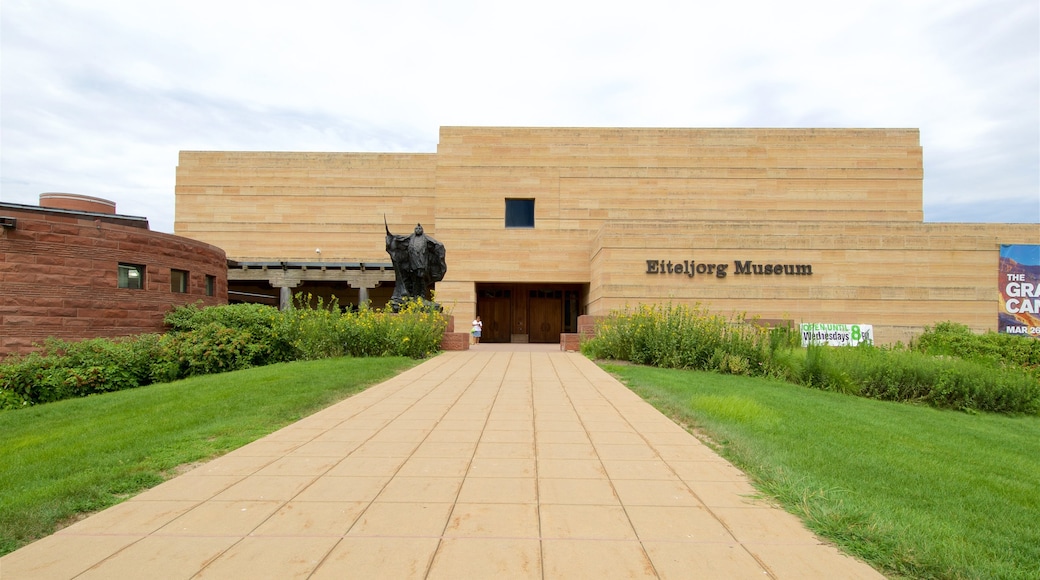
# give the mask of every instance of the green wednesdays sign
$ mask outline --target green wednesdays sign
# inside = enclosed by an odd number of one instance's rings
[[[735,260],[732,264],[732,271],[729,263],[701,263],[691,260],[676,261],[666,260],[646,260],[646,274],[681,275],[691,278],[697,275],[712,276],[719,278],[725,278],[730,272],[736,276],[742,275],[757,276],[811,276],[813,273],[811,264],[757,263],[750,260]]]
[[[852,324],[835,324],[801,323],[800,330],[803,348],[812,345],[847,346],[856,346],[864,343],[873,345],[873,332],[872,325]]]

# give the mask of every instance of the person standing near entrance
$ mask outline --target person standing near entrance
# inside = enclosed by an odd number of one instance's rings
[[[473,321],[471,331],[473,338],[473,344],[479,344],[482,330],[482,322],[479,314]]]

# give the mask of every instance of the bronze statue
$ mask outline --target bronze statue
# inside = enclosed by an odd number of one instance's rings
[[[442,280],[446,272],[445,249],[442,244],[424,233],[423,227],[419,223],[411,235],[395,235],[390,232],[384,215],[384,223],[386,231],[386,251],[390,256],[395,270],[395,288],[390,304],[393,311],[397,313],[405,302],[412,299],[421,301],[425,306],[440,310],[440,306],[430,300],[430,289],[433,284]]]

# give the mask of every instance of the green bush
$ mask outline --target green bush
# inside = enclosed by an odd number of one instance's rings
[[[213,324],[249,333],[251,340],[258,344],[258,349],[263,353],[264,359],[253,361],[257,365],[272,364],[296,359],[294,350],[290,344],[291,338],[286,332],[288,320],[295,311],[280,312],[276,307],[258,304],[233,304],[200,308],[196,304],[174,308],[164,317],[164,321],[172,334],[197,332]]]
[[[31,402],[27,399],[18,394],[13,391],[0,387],[0,411],[7,410],[15,410],[30,406]]]
[[[856,379],[860,386],[860,395],[882,400],[901,401],[925,401],[936,381],[937,373],[942,361],[902,349],[884,349],[864,346],[847,349],[830,349],[829,353],[836,362],[844,366]]]
[[[1040,377],[1040,340],[1031,337],[997,333],[991,331],[981,334],[974,333],[965,325],[947,321],[926,328],[922,335],[911,342],[910,349],[932,355],[944,355],[970,360],[984,360],[1010,366],[1016,366],[1031,370]]]
[[[818,345],[809,345],[805,351],[805,359],[795,382],[813,388],[850,394],[856,394],[859,389],[850,378],[844,365],[838,362],[833,355],[830,347]]]
[[[766,364],[766,369],[765,376],[786,382],[795,383],[799,383],[803,374],[806,357],[806,353],[804,349],[798,348],[781,348],[772,352],[769,359]]]
[[[188,377],[238,370],[267,364],[269,351],[267,343],[255,340],[252,333],[248,331],[224,326],[216,322],[211,322],[191,331],[167,334],[160,342],[162,348],[161,355],[150,368],[151,373],[158,383]]]
[[[49,338],[38,352],[6,359],[0,366],[0,410],[13,409],[69,398],[124,389],[200,375],[224,372],[292,360],[304,360],[344,356],[404,356],[421,359],[438,351],[448,320],[443,314],[411,302],[397,314],[364,308],[356,312],[343,312],[334,298],[329,304],[308,295],[297,296],[296,308],[283,312],[265,305],[243,304],[200,308],[194,304],[173,309],[163,318],[171,330],[164,335],[152,334],[117,340],[95,339],[71,343]]]
[[[47,356],[37,353],[31,353],[23,356],[8,357],[0,368],[0,403],[3,409],[17,408],[60,399],[65,397],[64,392],[63,381],[55,369],[57,361],[56,356]]]
[[[1040,413],[1040,386],[1035,377],[1018,368],[997,368],[971,361],[953,360],[938,373],[935,385],[925,400],[933,406],[970,411],[981,411],[1003,413]]]
[[[948,356],[935,356],[898,347],[884,348],[863,345],[849,348],[811,347],[806,350],[806,366],[815,370],[803,372],[801,384],[827,390],[834,390],[881,400],[927,404],[935,407],[974,412],[1018,413],[1035,414],[1040,412],[1040,382],[1025,369],[1000,364],[991,359],[966,360]]]
[[[1040,341],[1031,338],[991,333],[976,335],[965,326],[946,322],[926,331],[908,347],[881,348],[868,345],[844,348],[817,346],[801,348],[798,334],[787,328],[762,329],[740,317],[730,321],[697,308],[642,305],[635,309],[614,312],[598,325],[595,337],[582,342],[582,352],[591,358],[625,360],[650,366],[704,370],[730,374],[770,377],[814,388],[884,400],[925,404],[941,408],[1004,413],[1040,414]]]
[[[290,348],[291,358],[298,360],[312,360],[338,357],[345,355],[345,344],[338,326],[344,314],[340,311],[338,300],[333,298],[327,306],[321,297],[313,298],[308,294],[295,297],[295,308],[282,313],[279,331]]]
[[[410,301],[397,314],[391,315],[392,325],[392,331],[389,336],[393,346],[390,350],[391,356],[404,356],[412,358],[424,358],[430,356],[440,350],[440,346],[447,328],[448,318],[443,312],[433,310],[416,301]]]
[[[773,354],[790,341],[793,333],[784,328],[766,329],[740,317],[730,320],[718,315],[712,315],[698,306],[672,305],[665,306],[641,305],[633,311],[626,310],[613,313],[597,325],[595,337],[582,342],[582,352],[592,358],[626,360],[639,364],[669,368],[712,370],[725,373],[754,376],[768,375],[776,370],[770,363]]]
[[[270,331],[280,314],[276,307],[259,304],[233,304],[200,308],[197,304],[178,307],[173,309],[165,315],[164,321],[172,332],[182,332],[195,330],[212,323],[216,323],[226,327],[231,327],[259,334]]]
[[[297,298],[297,307],[285,313],[280,331],[285,335],[294,359],[307,360],[343,356],[406,356],[412,358],[424,358],[438,351],[447,325],[447,317],[439,312],[433,311],[416,301],[409,302],[397,313],[363,307],[356,311],[342,311],[335,299],[326,304],[321,298],[302,295]]]
[[[130,339],[93,339],[76,342],[47,339],[41,351],[18,357],[9,357],[0,367],[0,408],[14,408],[75,397],[132,388],[151,383],[151,366],[159,352],[159,337],[155,335],[143,335]]]

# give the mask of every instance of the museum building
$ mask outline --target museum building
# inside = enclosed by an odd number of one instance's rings
[[[50,337],[70,342],[99,337],[110,338],[165,331],[164,316],[173,308],[190,304],[209,306],[227,303],[226,256],[222,249],[188,238],[150,230],[147,218],[116,213],[116,204],[109,200],[71,193],[42,193],[39,206],[0,202],[0,358],[35,351]]]
[[[176,233],[224,249],[228,258],[228,300],[288,305],[291,295],[335,296],[343,306],[365,302],[384,307],[393,292],[394,274],[385,246],[384,220],[393,234],[408,234],[418,223],[447,249],[447,274],[435,287],[435,298],[461,322],[482,316],[485,342],[560,342],[561,333],[577,333],[578,315],[600,315],[645,303],[699,305],[714,313],[793,322],[871,324],[878,343],[904,342],[936,322],[952,319],[979,331],[996,329],[1000,294],[997,285],[1000,244],[1040,244],[1038,224],[925,223],[922,202],[923,165],[918,129],[674,129],[442,127],[436,153],[181,152],[176,174]]]

